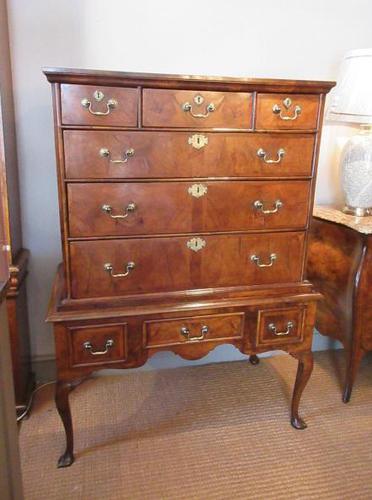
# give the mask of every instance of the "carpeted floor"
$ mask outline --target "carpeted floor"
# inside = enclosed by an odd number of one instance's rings
[[[289,425],[288,410],[297,361],[286,355],[263,359],[257,367],[245,362],[236,362],[149,372],[136,372],[87,380],[72,393],[71,400],[75,428],[76,462],[68,469],[56,469],[56,461],[64,446],[64,434],[52,400],[53,387],[42,388],[36,400],[31,417],[21,425],[20,438],[26,500],[34,500],[188,499],[266,499],[372,499],[372,358],[368,358],[363,362],[351,401],[347,406],[341,402],[340,380],[343,352],[316,354],[314,372],[302,399],[302,414],[310,427],[304,431],[296,431]]]

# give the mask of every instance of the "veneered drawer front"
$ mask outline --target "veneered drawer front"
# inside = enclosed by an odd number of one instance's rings
[[[290,129],[294,130],[313,129],[317,128],[319,101],[319,95],[306,95],[298,94],[294,95],[276,94],[257,94],[256,122],[255,127],[258,130],[277,130]]]
[[[124,361],[127,357],[127,323],[116,323],[103,325],[69,327],[70,358],[72,366],[88,365],[106,363],[113,363],[119,361]]]
[[[261,310],[258,314],[257,341],[257,345],[267,345],[292,343],[301,341],[303,336],[305,315],[306,311],[306,306],[300,306],[285,308]]]
[[[240,231],[262,229],[301,229],[306,226],[308,217],[310,185],[310,181],[221,181],[191,182],[109,183],[72,183],[68,185],[69,231],[71,237],[80,237],[153,234],[167,234],[205,232]]]
[[[182,344],[220,341],[221,343],[233,339],[241,339],[243,335],[244,323],[244,313],[232,313],[227,314],[199,316],[161,320],[146,321],[144,324],[144,347],[148,349]]]
[[[252,94],[247,93],[180,90],[156,89],[143,89],[143,126],[148,127],[190,127],[199,129],[204,127],[219,128],[252,128]]]
[[[311,176],[312,170],[314,136],[310,134],[294,134],[216,133],[170,132],[152,132],[82,131],[64,131],[65,149],[65,165],[66,177],[71,179],[80,178],[90,179],[107,178],[136,178],[231,177],[270,177]]]
[[[70,243],[72,287],[72,298],[116,296],[132,293],[155,292],[231,286],[297,282],[301,281],[304,243],[304,233],[300,232],[242,235],[213,235],[115,240],[75,241]]]
[[[62,123],[68,125],[88,125],[111,126],[122,126],[137,127],[138,90],[134,88],[98,87],[87,85],[61,84],[61,91]]]

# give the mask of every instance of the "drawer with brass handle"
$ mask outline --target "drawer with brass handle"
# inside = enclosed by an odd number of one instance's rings
[[[227,133],[207,132],[199,133],[178,131],[166,132],[133,131],[65,130],[64,135],[65,174],[67,179],[148,178],[174,178],[239,177],[265,178],[308,177],[312,175],[314,136],[310,134],[273,133],[269,135],[264,133]]]
[[[245,231],[279,229],[301,229],[306,227],[309,211],[310,181],[278,181],[274,183],[267,181],[186,181],[171,182],[89,183],[68,183],[69,233],[71,237],[123,236],[127,235],[192,233],[201,232]]]
[[[125,361],[127,357],[127,323],[113,323],[109,324],[80,325],[69,327],[67,336],[70,354],[71,365],[75,366],[106,363],[107,364]]]
[[[319,95],[287,94],[258,94],[257,99],[256,118],[255,129],[260,130],[296,130],[317,129],[319,104]]]
[[[148,127],[192,127],[200,129],[205,127],[247,129],[252,127],[252,93],[203,91],[183,90],[153,89],[143,89],[143,126]]]
[[[200,316],[196,316],[189,318],[177,318],[161,320],[153,320],[145,321],[143,327],[143,344],[146,349],[163,348],[188,343],[208,343],[218,341],[222,343],[231,340],[237,340],[243,338],[244,326],[244,313],[237,312],[237,313]]]
[[[302,340],[306,310],[306,306],[299,305],[295,307],[274,309],[268,309],[259,311],[258,316],[257,339],[257,345],[274,344],[278,344],[298,342]]]
[[[73,298],[84,298],[118,296],[146,292],[159,292],[209,288],[217,286],[222,287],[261,285],[267,285],[273,283],[298,283],[302,277],[304,238],[304,232],[269,233],[173,236],[169,237],[74,241],[70,243],[71,273],[73,277],[71,285]]]
[[[119,88],[103,86],[97,86],[69,84],[61,84],[61,119],[63,124],[70,125],[96,125],[137,127],[137,114],[139,94],[137,89],[133,88]]]

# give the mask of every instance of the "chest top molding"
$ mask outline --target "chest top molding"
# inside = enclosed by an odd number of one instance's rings
[[[286,93],[308,93],[319,94],[329,92],[331,88],[335,86],[335,82],[329,81],[294,80],[226,77],[218,76],[204,76],[161,74],[91,70],[47,67],[42,70],[50,83],[65,83],[91,85],[121,86],[132,87],[138,86],[156,88],[206,89],[232,91],[254,91]]]

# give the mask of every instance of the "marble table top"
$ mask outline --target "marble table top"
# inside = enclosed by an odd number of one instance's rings
[[[333,222],[347,226],[359,232],[367,235],[372,234],[372,216],[358,217],[351,215],[343,213],[340,209],[334,206],[318,205],[314,207],[313,216],[321,219]]]

